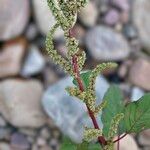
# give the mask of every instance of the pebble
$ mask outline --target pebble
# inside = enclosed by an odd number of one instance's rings
[[[37,37],[38,33],[38,29],[35,23],[30,23],[27,28],[25,33],[25,37],[26,36],[28,40],[32,41],[33,40]]]
[[[6,122],[4,118],[1,116],[0,117],[0,127],[2,127],[6,126]]]
[[[131,67],[129,73],[129,79],[131,82],[131,83],[144,89],[150,91],[150,77],[149,79],[150,75],[150,61],[145,58],[140,58],[136,60]]]
[[[130,9],[129,0],[110,0],[112,4],[116,6],[124,11],[128,11]]]
[[[120,142],[120,150],[130,150],[128,149],[133,150],[139,150],[139,149],[136,142],[132,136],[130,135],[128,135],[125,137],[121,140],[120,140],[119,144]],[[117,144],[115,144],[115,150],[117,150]]]
[[[87,5],[82,9],[80,10],[82,11],[80,11],[78,16],[80,20],[85,26],[90,27],[94,26],[96,23],[98,15],[98,11],[96,5],[92,2],[89,1]]]
[[[0,142],[0,150],[12,150],[9,144],[4,142]]]
[[[5,77],[18,75],[21,69],[22,60],[25,52],[26,45],[26,41],[23,39],[19,39],[9,42],[7,42],[4,46],[2,50],[2,52],[0,52],[0,78],[4,78]]]
[[[0,83],[0,113],[2,113],[2,114],[8,122],[17,127],[28,127],[35,128],[40,127],[45,124],[46,118],[45,120],[45,116],[42,110],[41,102],[41,98],[43,93],[43,88],[41,84],[38,80],[26,80],[12,79],[8,79],[3,81]]]
[[[138,36],[138,32],[134,26],[130,24],[126,24],[123,29],[123,32],[126,37],[126,38],[131,39],[137,38]]]
[[[85,40],[86,42],[87,47],[90,53],[93,57],[94,59],[99,60],[120,60],[124,59],[128,57],[130,53],[130,48],[125,38],[119,33],[107,27],[102,26],[98,26],[96,27],[95,27],[88,32]]]
[[[0,41],[11,40],[9,39],[16,38],[14,37],[21,35],[24,30],[28,22],[29,18],[30,11],[29,4],[29,0],[14,0],[16,1],[8,0],[1,0],[0,3],[0,37]]]
[[[87,114],[87,110],[84,104],[76,98],[72,97],[69,96],[65,90],[66,87],[72,85],[72,80],[70,77],[66,77],[54,85],[49,87],[46,91],[43,97],[43,101],[42,99],[44,109],[48,115],[49,115],[64,134],[70,137],[73,141],[78,142],[80,142],[82,139],[82,134],[83,128],[82,128],[85,123],[89,123],[89,121],[86,116]],[[98,77],[96,84],[97,93],[98,99],[97,103],[100,103],[103,97],[109,86],[109,85],[105,79],[106,78],[100,77]]]
[[[104,18],[104,23],[111,26],[117,24],[119,20],[120,16],[118,11],[115,9],[110,9],[106,14]]]
[[[33,1],[33,5],[34,11],[35,17],[34,15],[37,24],[39,28],[41,33],[45,36],[56,22],[47,4],[47,1],[41,0],[43,1],[39,0],[41,1],[37,0],[31,0]],[[61,38],[59,37],[63,36],[63,31],[60,29],[58,29],[55,35],[55,38]]]
[[[9,140],[10,139],[11,129],[6,127],[1,127],[0,130],[0,141],[5,140]]]
[[[17,133],[13,133],[15,134],[11,135],[11,143],[10,141],[12,149],[19,150],[28,150],[30,148],[30,144],[27,139],[23,134]]]
[[[45,61],[43,56],[37,46],[33,45],[32,44],[29,48],[29,53],[25,60],[23,67],[21,71],[21,75],[25,77],[27,77],[38,74],[38,73],[42,72],[42,69],[43,71],[45,65]]]
[[[42,128],[44,129],[41,129],[40,134],[41,137],[46,140],[50,139],[51,135],[51,131],[46,127]]]
[[[149,129],[147,130],[146,130],[140,133],[142,134],[139,135],[138,142],[139,140],[139,144],[146,146],[149,146],[150,149],[150,129]]]
[[[42,146],[46,145],[46,140],[44,138],[38,137],[36,142],[38,146]]]
[[[149,18],[150,10],[150,1],[146,0],[134,0],[133,5],[133,15],[132,20],[133,18],[133,23],[134,23],[138,30],[141,42],[144,48],[146,48],[149,53],[150,51],[150,27],[149,29],[150,23],[150,16]]]
[[[132,91],[131,92],[131,99],[132,101],[136,101],[140,99],[144,94],[145,93],[141,88],[137,87],[133,87]]]

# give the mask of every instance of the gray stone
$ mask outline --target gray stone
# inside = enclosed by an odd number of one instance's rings
[[[149,53],[150,51],[150,27],[149,29],[150,25],[150,16],[149,18],[150,10],[150,1],[148,0],[134,0],[133,3],[133,22],[137,28],[138,30],[142,45],[148,50]]]
[[[45,61],[44,58],[40,52],[38,48],[39,47],[37,47],[33,45],[31,45],[29,49],[29,53],[26,59],[23,67],[21,72],[22,76],[26,77],[34,75],[40,73],[43,69],[45,65]]]
[[[19,150],[28,150],[30,148],[30,144],[27,139],[23,134],[18,133],[14,133],[11,137],[11,145],[12,149]]]
[[[11,131],[10,128],[9,128],[4,127],[0,128],[0,141],[7,140],[11,139],[10,138]]]
[[[0,150],[12,150],[9,144],[4,142],[0,142]]]
[[[6,122],[4,118],[1,116],[0,117],[0,127],[2,127],[6,126]]]
[[[120,60],[124,59],[128,57],[130,53],[130,48],[125,38],[120,33],[116,32],[113,30],[107,27],[102,26],[99,26],[95,27],[88,32],[85,41],[86,39],[86,44],[88,49],[90,53],[93,57],[94,59],[99,60]]]
[[[69,136],[72,140],[76,142],[80,142],[82,140],[83,126],[84,125],[91,125],[91,121],[87,116],[87,110],[85,104],[76,98],[72,97],[69,96],[65,90],[66,87],[68,86],[72,86],[72,79],[69,77],[66,78],[60,81],[56,84],[52,86],[49,87],[46,91],[43,97],[43,106],[48,115],[53,119],[56,124],[65,135]],[[98,77],[97,80],[96,85],[97,97],[97,104],[101,102],[105,92],[106,92],[109,86],[109,85],[106,80],[102,77]],[[99,124],[101,125],[101,123],[99,120]]]
[[[8,122],[17,127],[39,127],[45,124],[45,116],[42,110],[41,102],[41,98],[43,93],[43,88],[40,82],[36,80],[26,80],[12,79],[8,79],[3,81],[0,83],[0,113],[2,113],[2,114]]]
[[[47,1],[43,0],[42,1],[40,0],[31,0],[33,1],[33,5],[34,9],[35,17],[37,24],[42,34],[45,35],[49,32],[50,28],[52,28],[52,27],[56,22],[47,4]],[[55,35],[55,38],[58,38],[62,36],[63,34],[62,30],[58,29]]]
[[[30,12],[29,5],[29,0],[14,0],[16,1],[8,0],[1,0],[0,3],[0,36],[0,41],[3,40],[8,40],[13,38],[21,34],[24,30],[27,24],[29,17]]]
[[[144,95],[144,91],[140,88],[138,87],[135,87],[132,89],[131,98],[132,101],[137,101],[139,99]]]

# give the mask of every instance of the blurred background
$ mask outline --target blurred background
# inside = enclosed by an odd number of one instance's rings
[[[64,90],[66,86],[72,85],[72,80],[60,67],[55,65],[51,59],[47,54],[45,48],[45,38],[50,28],[54,25],[55,21],[47,5],[46,0],[0,0],[0,150],[59,150],[61,141],[63,135],[69,136],[74,142],[78,142],[81,138],[82,128],[80,127],[84,124],[91,124],[90,120],[88,120],[84,104],[68,96]],[[73,35],[80,41],[80,48],[86,51],[87,56],[87,60],[85,65],[85,69],[91,69],[99,63],[109,61],[116,61],[120,66],[115,70],[111,70],[98,77],[96,87],[98,99],[97,103],[101,101],[106,91],[111,83],[116,83],[121,89],[123,93],[125,101],[136,101],[146,92],[150,92],[150,4],[150,0],[91,0],[85,8],[79,13],[77,22],[72,31]],[[140,134],[128,136],[123,140],[121,150],[150,150],[150,130],[146,130]],[[59,29],[55,35],[54,43],[56,48],[61,55],[65,57],[67,50],[65,46],[65,42],[63,36],[63,32]],[[102,125],[100,119],[98,124]]]

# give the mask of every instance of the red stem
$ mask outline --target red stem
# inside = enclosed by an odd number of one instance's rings
[[[125,133],[125,134],[114,141],[112,142],[115,143],[119,141],[124,138],[124,137],[128,135],[128,133]]]
[[[117,150],[121,149],[120,148],[120,142],[118,139],[117,145]],[[119,140],[120,136],[118,136],[118,138]]]
[[[74,73],[75,73],[75,77],[78,83],[79,89],[82,91],[84,91],[84,88],[82,80],[80,76],[80,72],[79,72],[77,60],[77,56],[75,56],[77,55],[73,56],[72,60]],[[95,128],[96,129],[100,129],[96,119],[93,113],[89,108],[87,105],[87,107],[88,113],[92,121]],[[98,140],[101,145],[106,145],[107,143],[107,142],[103,136],[99,136],[101,137],[98,137]]]

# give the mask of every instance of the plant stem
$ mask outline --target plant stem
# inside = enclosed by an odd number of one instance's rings
[[[73,56],[72,60],[73,68],[75,75],[75,77],[78,83],[79,89],[82,91],[84,91],[84,87],[82,79],[81,80],[79,69],[78,70],[77,56],[75,56],[77,55]],[[95,128],[96,129],[100,129],[96,119],[93,113],[86,104],[88,112],[88,113],[92,121]],[[106,145],[107,143],[107,142],[103,136],[99,136],[101,137],[98,137],[98,142],[99,140],[100,145]]]
[[[125,133],[125,134],[114,141],[112,142],[115,143],[119,141],[124,138],[124,137],[128,135],[128,133]]]
[[[117,143],[117,150],[121,149],[120,148],[120,142],[118,139]],[[120,136],[118,136],[118,138],[119,140]]]

